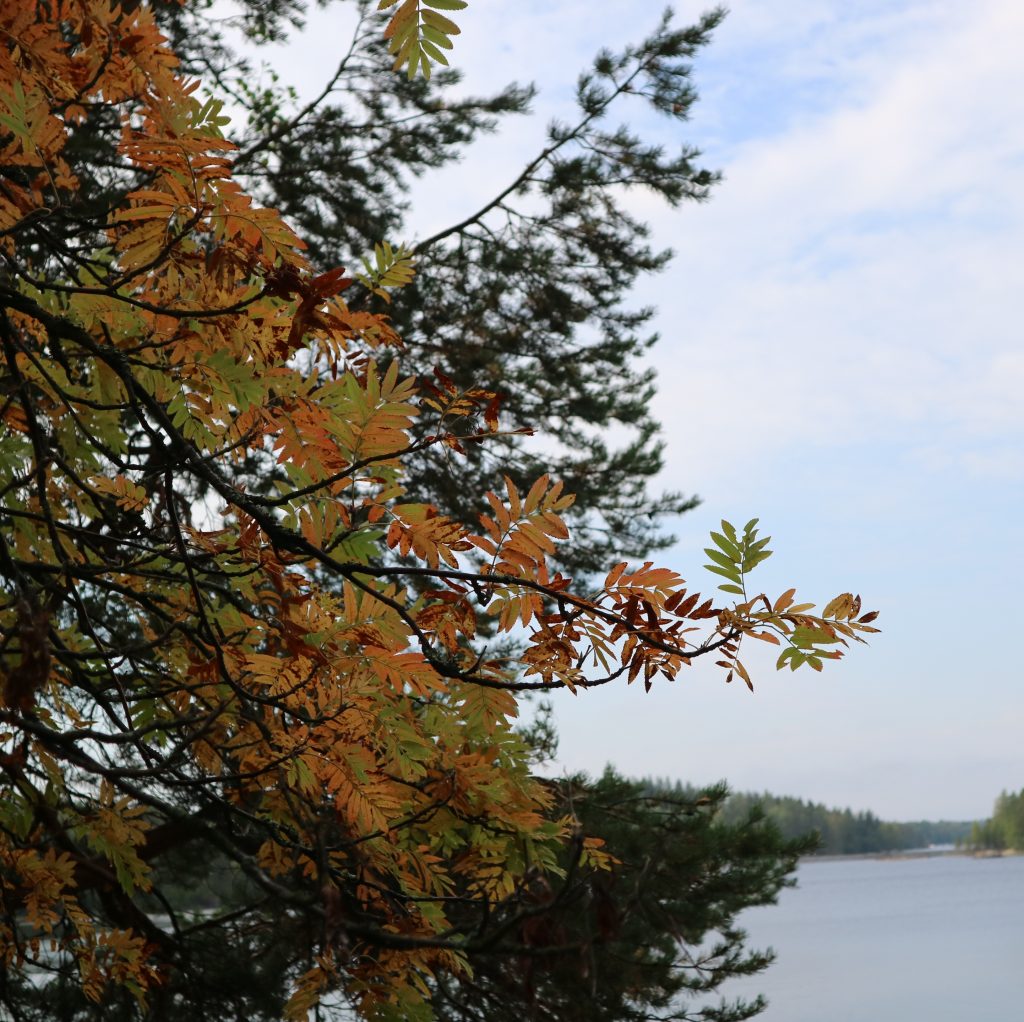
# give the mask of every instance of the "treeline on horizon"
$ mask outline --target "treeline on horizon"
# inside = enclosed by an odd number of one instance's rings
[[[973,843],[973,834],[981,825],[974,821],[924,821],[902,822],[883,821],[870,811],[855,812],[848,808],[836,808],[793,797],[761,793],[732,793],[722,807],[720,818],[723,823],[735,824],[749,817],[751,813],[761,813],[778,828],[784,838],[794,839],[815,831],[820,839],[814,855],[864,854],[915,849],[943,844],[962,845]],[[682,782],[659,778],[645,778],[643,782],[653,793],[668,794],[683,798],[696,796],[697,789]],[[1024,827],[1024,791],[1021,796],[1021,826]]]
[[[1024,789],[1015,794],[1004,790],[996,800],[992,817],[985,821],[974,823],[966,842],[968,847],[979,850],[1020,851],[1024,850]]]

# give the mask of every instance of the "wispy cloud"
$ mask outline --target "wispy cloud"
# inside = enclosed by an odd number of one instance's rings
[[[792,119],[781,132],[723,146],[729,151],[725,182],[711,205],[661,220],[662,233],[679,251],[670,278],[655,283],[668,336],[660,352],[663,394],[659,408],[670,431],[696,416],[717,424],[714,455],[678,450],[671,474],[706,476],[717,464],[734,463],[750,445],[750,420],[760,423],[759,434],[784,444],[805,435],[824,445],[845,434],[897,437],[904,423],[926,423],[953,439],[970,461],[996,432],[1024,428],[1024,406],[1017,395],[1024,274],[1018,254],[1024,231],[1024,68],[1012,40],[1022,38],[1024,7],[994,3],[972,5],[967,26],[937,6],[926,49],[897,34],[876,39],[870,57],[850,52],[845,38],[876,34],[837,18],[833,74],[842,84],[831,107]],[[825,44],[814,37],[807,42],[812,53]],[[742,20],[747,7],[739,4],[732,19]],[[917,31],[919,15],[901,21]]]

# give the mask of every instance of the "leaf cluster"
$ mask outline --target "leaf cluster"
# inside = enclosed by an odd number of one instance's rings
[[[696,103],[692,66],[724,14],[714,9],[689,27],[663,17],[641,42],[599,55],[577,87],[575,112],[550,129],[543,145],[474,210],[411,247],[431,268],[393,294],[387,312],[404,343],[403,370],[423,382],[437,366],[464,391],[476,388],[500,394],[506,422],[499,443],[469,448],[464,459],[428,445],[409,458],[408,491],[471,528],[478,509],[464,497],[497,487],[506,473],[524,490],[547,471],[581,498],[567,517],[575,538],[556,555],[566,573],[600,575],[615,556],[645,557],[672,542],[663,522],[695,505],[694,497],[651,492],[650,483],[661,467],[661,439],[649,409],[654,377],[640,363],[653,340],[650,308],[633,308],[627,295],[640,278],[664,268],[671,254],[651,244],[648,225],[627,213],[624,192],[646,190],[672,204],[704,200],[717,180],[690,145],[663,144],[649,114],[655,112],[674,138]],[[417,180],[464,157],[471,143],[510,115],[528,113],[533,87],[512,85],[491,96],[468,96],[456,88],[458,74],[437,64],[431,78],[388,74],[394,60],[373,2],[335,0],[339,37],[337,65],[324,71],[322,91],[300,100],[220,27],[195,6],[159,5],[157,15],[191,73],[200,75],[244,112],[237,134],[248,142],[234,157],[234,176],[296,228],[316,265],[348,264],[385,238],[410,237],[405,196]],[[282,0],[231,0],[235,24],[255,41],[287,35],[297,12]],[[524,446],[521,437],[535,427],[553,440],[543,458]],[[411,26],[430,7],[396,3],[387,13]],[[365,292],[348,299],[354,308],[379,307],[380,296]],[[344,37],[345,16],[353,23],[350,42]],[[608,426],[622,439],[611,444]]]
[[[380,0],[378,10],[386,10],[399,5],[385,28],[384,37],[389,40],[389,52],[395,55],[394,71],[406,66],[408,78],[413,78],[419,70],[429,81],[432,62],[447,66],[449,62],[443,51],[452,49],[451,37],[460,34],[460,28],[440,11],[452,12],[464,9],[469,5],[462,0]]]
[[[242,1018],[251,1000],[234,985],[217,1000],[217,963],[196,964],[219,941],[248,949],[277,944],[265,990],[285,988],[281,1016],[298,1020],[330,997],[367,1018],[428,1018],[437,977],[469,977],[469,956],[507,950],[510,934],[539,955],[556,950],[528,934],[543,890],[573,892],[577,873],[614,865],[595,840],[574,846],[575,824],[550,787],[531,774],[531,750],[514,725],[519,690],[584,689],[642,676],[647,687],[712,652],[731,670],[743,636],[780,631],[814,668],[819,646],[869,629],[854,598],[834,600],[824,616],[765,597],[716,608],[667,568],[619,563],[596,589],[577,585],[555,562],[573,499],[546,474],[525,487],[510,477],[473,524],[416,494],[408,465],[429,451],[460,458],[502,436],[497,392],[440,374],[432,391],[403,371],[394,321],[349,297],[357,285],[338,264],[318,265],[292,225],[243,187],[236,170],[245,153],[224,137],[222,112],[183,71],[149,5],[65,0],[0,13],[0,476],[0,941],[4,972],[19,978],[0,992],[16,1016],[37,974],[77,1012],[124,997],[134,1013],[169,1014],[205,1001]],[[231,880],[211,913],[197,912],[174,892],[188,860],[211,861]],[[375,287],[412,290],[404,253],[381,245]],[[474,641],[488,630],[523,639],[518,647],[494,651]],[[81,127],[98,124],[109,133],[87,143]]]

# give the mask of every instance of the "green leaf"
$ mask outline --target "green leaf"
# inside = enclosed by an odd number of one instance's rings
[[[742,577],[738,569],[728,569],[712,565],[705,565],[706,569],[711,572],[722,576],[739,585]]]
[[[744,559],[742,567],[745,572],[751,571],[758,565],[769,558],[772,552],[770,551],[763,551],[751,557]]]
[[[424,23],[440,30],[449,36],[461,34],[461,30],[454,22],[440,14],[428,10],[422,12],[422,18]]]
[[[448,60],[440,50],[430,41],[425,38],[421,40],[421,46],[424,53],[435,61],[448,67]],[[425,66],[425,74],[429,70]]]
[[[720,533],[713,531],[710,534],[714,543],[727,554],[734,563],[738,563],[741,558],[741,552],[739,547],[733,542]]]
[[[333,548],[333,554],[336,559],[341,561],[368,564],[379,552],[384,531],[380,529],[371,527],[358,530],[345,538]]]
[[[428,40],[438,46],[449,50],[453,49],[453,44],[448,36],[439,30],[429,25],[424,24],[421,28],[422,36],[424,40]]]
[[[414,33],[407,36],[398,49],[393,68],[397,70],[402,67],[407,60],[411,63],[418,59],[419,51],[418,37]],[[395,44],[396,40],[392,40],[392,44],[389,48],[390,52],[395,52]]]
[[[738,567],[737,560],[726,555],[726,554],[712,548],[705,548],[704,553],[716,563],[723,567],[730,568],[734,568]]]
[[[810,649],[817,645],[834,644],[840,642],[840,638],[825,630],[803,626],[799,626],[794,630],[791,640],[798,647]]]

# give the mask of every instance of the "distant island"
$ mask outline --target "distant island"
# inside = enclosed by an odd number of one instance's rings
[[[898,822],[884,821],[869,811],[855,812],[848,808],[836,808],[793,797],[766,793],[732,793],[721,810],[720,819],[725,824],[737,824],[754,813],[761,813],[779,829],[785,838],[797,838],[816,831],[820,842],[813,855],[850,855],[908,851],[937,845],[958,846],[963,848],[998,847],[1024,847],[1024,844],[982,845],[980,835],[990,835],[991,841],[1004,835],[1006,828],[990,829],[991,821],[926,821]],[[697,790],[681,782],[649,777],[642,782],[653,792],[686,798]],[[1024,790],[1019,799],[1021,834],[1024,838]],[[1004,794],[1002,800],[1015,798]]]

